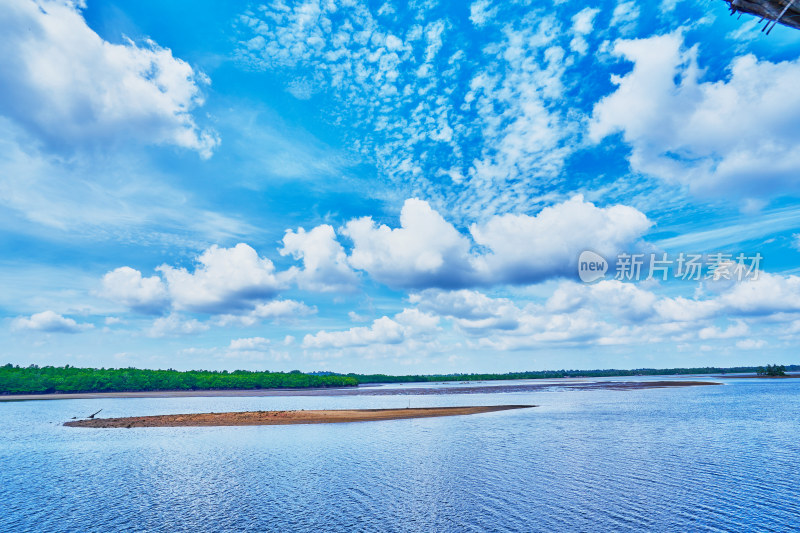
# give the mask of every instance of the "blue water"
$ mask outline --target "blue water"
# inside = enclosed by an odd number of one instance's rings
[[[529,393],[392,396],[129,399],[0,402],[0,531],[422,531],[787,531],[800,529],[800,380],[721,380],[724,386],[624,391],[574,391]],[[203,428],[88,429],[64,427],[60,424],[74,416],[85,416],[101,408],[103,417],[211,411],[375,407],[404,407],[415,406],[533,403],[537,408],[467,416],[345,424]]]

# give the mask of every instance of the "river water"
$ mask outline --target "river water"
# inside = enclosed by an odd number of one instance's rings
[[[722,386],[632,390],[551,390],[517,393],[409,395],[406,390],[416,385],[387,386],[398,393],[375,396],[323,396],[152,398],[0,402],[0,531],[88,532],[93,531],[618,531],[787,531],[800,529],[800,380],[716,379]],[[535,403],[536,408],[466,416],[359,423],[251,427],[92,429],[62,427],[64,421],[102,409],[102,417],[248,410],[376,408]]]

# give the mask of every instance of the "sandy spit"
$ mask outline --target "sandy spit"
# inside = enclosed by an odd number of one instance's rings
[[[85,419],[65,422],[64,426],[90,428],[129,428],[152,427],[215,426],[237,426],[338,423],[465,415],[534,407],[533,405],[499,405],[493,406],[442,407],[426,408],[337,410],[266,411],[184,414],[113,418],[105,418]]]

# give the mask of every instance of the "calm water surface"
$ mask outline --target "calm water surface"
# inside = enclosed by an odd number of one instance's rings
[[[800,379],[796,380],[721,380],[724,386],[626,391],[553,391],[503,394],[403,395],[377,396],[223,398],[121,399],[0,402],[0,531],[421,531],[790,531],[800,529]],[[60,426],[64,421],[102,409],[101,417],[241,410],[407,407],[531,403],[538,408],[458,417],[341,424],[218,428],[80,429]]]

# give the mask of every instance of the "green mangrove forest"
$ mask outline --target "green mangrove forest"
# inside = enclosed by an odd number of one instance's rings
[[[94,392],[122,392],[176,390],[252,389],[273,388],[306,388],[356,386],[358,382],[352,376],[308,374],[297,371],[288,372],[218,371],[193,370],[189,371],[136,369],[132,368],[90,368],[39,366],[18,367],[8,364],[0,368],[0,394],[49,393]]]

